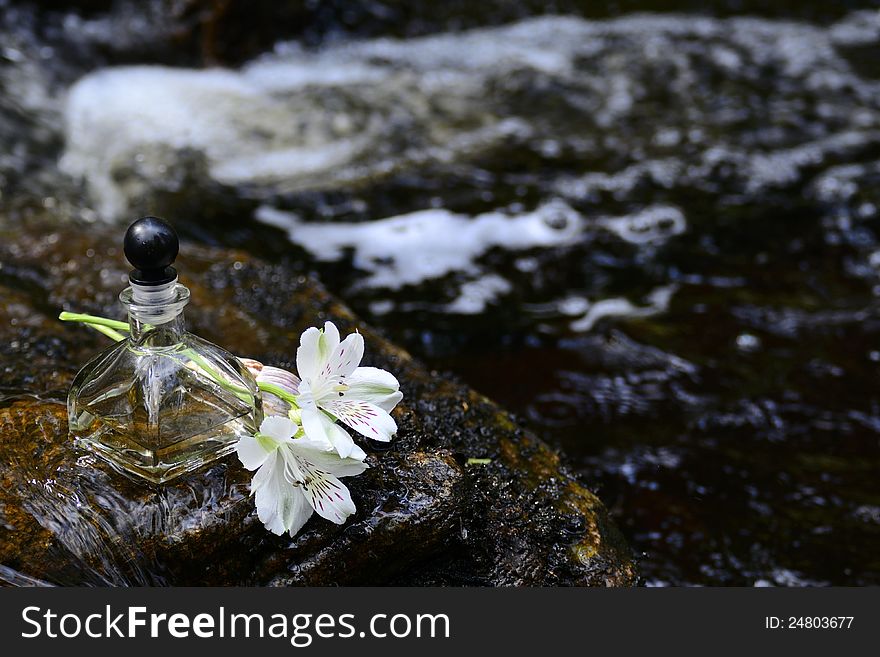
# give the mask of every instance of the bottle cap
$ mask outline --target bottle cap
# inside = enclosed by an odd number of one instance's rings
[[[134,268],[129,275],[131,283],[144,286],[164,285],[175,280],[177,275],[175,268],[171,266],[175,260],[179,250],[179,241],[176,233],[170,224],[164,220],[153,216],[145,216],[132,223],[126,232],[124,240],[124,252],[127,259]]]

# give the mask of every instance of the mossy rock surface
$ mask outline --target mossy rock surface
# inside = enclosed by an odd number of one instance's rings
[[[359,512],[340,527],[314,517],[295,538],[273,536],[261,527],[248,492],[249,473],[232,457],[161,489],[135,484],[74,446],[67,433],[66,391],[79,366],[107,344],[106,338],[82,326],[61,324],[55,317],[62,309],[121,317],[116,296],[127,280],[117,229],[89,226],[47,227],[36,221],[0,228],[0,498],[0,580],[8,583],[228,585],[437,584],[462,585],[631,585],[637,580],[632,554],[597,497],[567,471],[559,456],[496,404],[452,378],[429,370],[362,322],[314,280],[280,265],[259,261],[242,252],[184,245],[177,266],[193,297],[186,313],[189,329],[239,354],[283,367],[293,367],[299,333],[308,326],[332,319],[344,333],[357,329],[366,336],[365,364],[386,368],[398,375],[406,398],[394,412],[400,431],[392,445],[367,444],[369,471],[348,481]]]

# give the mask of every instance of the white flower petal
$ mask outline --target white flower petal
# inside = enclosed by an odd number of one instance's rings
[[[313,513],[313,508],[300,487],[291,485],[285,477],[284,459],[279,457],[276,449],[257,474],[252,482],[258,516],[268,530],[278,535],[288,531],[293,536],[305,523]]]
[[[293,488],[291,495],[294,500],[294,504],[288,516],[285,517],[285,523],[288,532],[291,537],[295,536],[312,515],[314,511],[303,491],[299,488]]]
[[[261,488],[267,485],[274,471],[275,466],[278,459],[278,454],[277,450],[273,450],[268,456],[261,467],[257,470],[251,481],[251,491],[254,495]]]
[[[364,353],[364,341],[362,336],[358,333],[352,333],[343,340],[332,353],[324,371],[328,375],[333,376],[333,375],[346,377],[352,374],[359,365]]]
[[[397,391],[390,394],[386,397],[375,402],[377,406],[389,413],[398,405],[403,398],[403,392]]]
[[[259,382],[265,382],[274,384],[293,395],[297,394],[300,383],[300,379],[293,373],[284,369],[272,366],[264,366],[255,379]]]
[[[397,405],[403,396],[399,389],[399,381],[389,372],[380,368],[370,367],[358,367],[345,381],[349,388],[344,392],[343,397],[370,402],[389,412]]]
[[[361,447],[356,443],[354,443],[352,450],[348,458],[357,461],[362,462],[366,459],[367,455]],[[338,476],[349,476],[346,474],[342,474],[338,472],[333,471],[332,473]]]
[[[376,405],[368,402],[351,400],[342,397],[327,404],[326,410],[332,414],[345,424],[364,436],[376,440],[389,442],[397,431],[396,423],[389,413]]]
[[[399,383],[395,376],[384,369],[373,367],[358,367],[348,379],[348,383],[352,385],[356,383],[385,394],[399,390]]]
[[[346,486],[337,477],[313,467],[309,470],[307,481],[303,485],[303,492],[311,505],[317,513],[326,519],[338,524],[343,524],[348,517],[357,511]]]
[[[356,445],[356,450],[351,454],[363,455],[363,458],[340,458],[335,451],[328,451],[323,444],[305,439],[299,439],[289,446],[290,450],[303,460],[307,461],[319,469],[338,477],[357,476],[370,467],[362,461],[367,455]]]
[[[323,341],[321,347],[321,352],[324,356],[325,361],[330,356],[340,343],[340,334],[337,327],[330,321],[326,321],[323,330]]]
[[[246,469],[251,470],[256,470],[262,466],[269,456],[271,452],[266,451],[254,437],[246,436],[241,438],[237,444],[236,449],[239,459]]]
[[[321,420],[322,413],[315,405],[303,405],[301,408],[301,422],[306,437],[310,440],[323,445],[328,449],[333,448],[329,438],[326,434],[326,426]]]
[[[259,433],[263,434],[279,442],[289,442],[291,438],[295,435],[298,429],[297,425],[287,417],[281,416],[269,416],[264,418],[259,429]]]
[[[327,423],[326,430],[326,434],[339,457],[344,458],[350,457],[354,450],[355,444],[350,434],[342,427],[334,423],[322,414],[323,418]]]
[[[333,449],[343,458],[350,456],[354,447],[354,442],[350,435],[341,427],[336,424],[315,406],[306,406],[301,409],[301,422],[307,438],[320,444],[326,449]]]
[[[306,329],[301,336],[296,358],[297,364],[297,372],[302,379],[316,379],[320,377],[332,355],[336,350],[339,344],[339,332],[333,323],[328,321],[322,330],[312,327]]]
[[[296,359],[296,366],[298,374],[303,378],[308,379],[317,375],[323,365],[319,358],[319,352],[318,343],[322,335],[320,330],[314,327],[310,327],[303,332],[300,339],[300,345],[297,350]]]

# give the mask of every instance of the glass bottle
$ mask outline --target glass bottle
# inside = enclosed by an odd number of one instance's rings
[[[68,398],[69,428],[79,444],[104,458],[125,473],[159,484],[193,471],[232,452],[240,436],[254,433],[262,420],[261,399],[254,378],[235,356],[218,346],[185,331],[183,309],[190,299],[189,289],[178,283],[176,270],[171,266],[178,252],[178,238],[169,224],[155,217],[144,217],[132,224],[125,235],[124,253],[134,268],[129,277],[131,285],[121,292],[120,301],[128,309],[129,336],[102,352],[86,364],[73,381]]]

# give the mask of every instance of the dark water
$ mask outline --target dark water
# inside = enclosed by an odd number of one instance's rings
[[[880,393],[880,11],[848,5],[721,8],[719,15],[629,15],[627,3],[600,20],[576,16],[577,6],[557,8],[566,16],[529,18],[529,4],[514,16],[489,9],[415,21],[409,14],[381,14],[379,2],[359,18],[327,11],[295,42],[233,72],[105,68],[153,59],[134,46],[107,46],[129,14],[7,15],[0,69],[2,213],[53,212],[60,220],[119,221],[145,210],[167,213],[191,239],[243,247],[267,258],[301,261],[367,319],[442,372],[451,372],[515,411],[531,428],[567,454],[569,461],[599,493],[638,552],[647,584],[880,584]],[[198,49],[184,43],[178,63],[189,63]],[[162,20],[147,23],[161,34]]]

